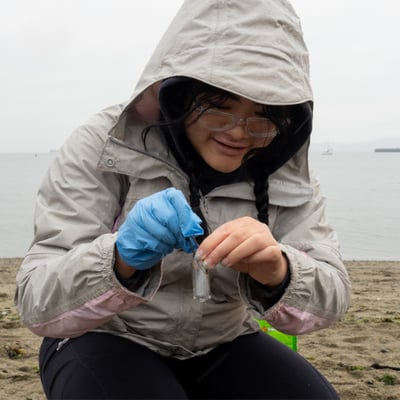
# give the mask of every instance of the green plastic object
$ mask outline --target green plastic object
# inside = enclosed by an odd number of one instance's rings
[[[279,331],[272,327],[267,321],[263,320],[258,320],[257,318],[257,322],[259,323],[261,330],[276,339],[290,348],[295,351],[297,351],[297,336],[291,335],[286,334]]]

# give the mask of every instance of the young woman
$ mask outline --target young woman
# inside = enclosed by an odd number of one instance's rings
[[[170,26],[143,72],[131,101],[102,111],[73,133],[51,165],[37,196],[34,240],[17,276],[17,305],[24,323],[35,333],[45,337],[40,352],[41,379],[47,398],[131,398],[207,398],[336,399],[338,395],[326,379],[298,354],[260,331],[257,319],[264,319],[280,331],[297,335],[330,326],[343,316],[349,305],[350,282],[340,256],[336,235],[325,219],[325,199],[308,168],[307,156],[312,117],[312,95],[309,83],[307,53],[296,14],[286,1],[264,0],[186,1]]]

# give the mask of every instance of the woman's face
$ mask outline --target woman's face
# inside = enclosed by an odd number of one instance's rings
[[[229,129],[215,131],[206,128],[202,115],[199,117],[198,111],[194,111],[192,115],[188,118],[186,131],[188,139],[194,148],[208,165],[219,172],[228,173],[233,171],[239,168],[246,153],[255,148],[263,147],[270,143],[271,139],[253,137],[247,134],[245,125],[241,124],[237,124]],[[233,114],[237,119],[256,118],[264,117],[262,105],[242,97],[237,97],[225,101],[222,109],[212,108],[215,110]],[[207,103],[203,107],[208,108]]]

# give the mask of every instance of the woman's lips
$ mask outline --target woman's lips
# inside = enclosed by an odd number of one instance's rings
[[[217,146],[219,152],[225,155],[232,156],[236,156],[241,155],[247,151],[248,147],[243,145],[238,144],[234,144],[227,142],[215,139],[214,138],[214,142]]]

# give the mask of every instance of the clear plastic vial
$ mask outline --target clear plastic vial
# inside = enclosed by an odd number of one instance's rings
[[[210,290],[210,286],[209,273],[207,268],[205,268],[203,263],[195,257],[193,263],[193,298],[198,300],[200,302],[205,302],[211,298]]]

